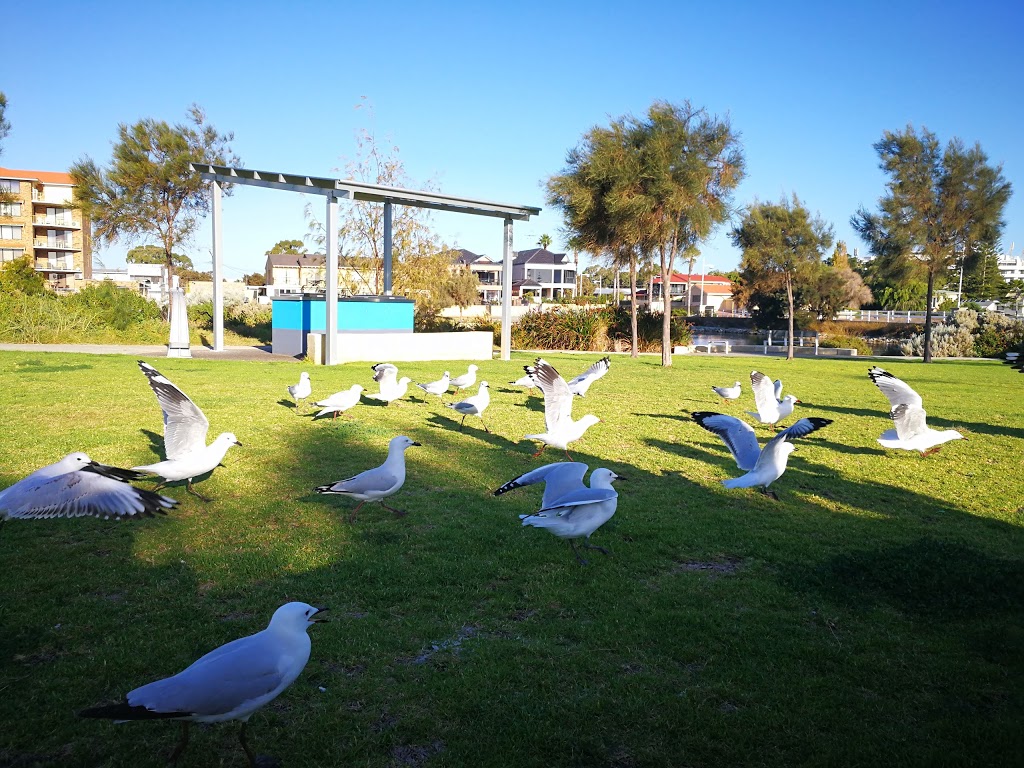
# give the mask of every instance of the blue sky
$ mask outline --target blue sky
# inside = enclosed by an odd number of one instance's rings
[[[736,194],[738,204],[796,194],[835,228],[836,237],[865,250],[848,222],[859,206],[874,208],[886,182],[872,147],[885,130],[924,125],[945,142],[954,136],[980,144],[1017,190],[1007,209],[1004,248],[1024,249],[1024,59],[1018,45],[1024,10],[1020,2],[723,3],[480,2],[291,3],[73,3],[56,0],[44,8],[20,2],[4,10],[5,29],[31,44],[8,56],[0,80],[13,130],[4,142],[0,165],[23,169],[63,170],[84,155],[106,165],[118,123],[149,117],[178,123],[194,101],[220,130],[235,132],[234,149],[248,168],[335,177],[355,153],[355,132],[364,127],[396,145],[414,187],[431,182],[444,192],[544,207],[544,181],[562,169],[566,153],[588,129],[626,114],[642,115],[653,101],[691,102],[729,120],[742,137],[748,176]],[[263,269],[264,254],[277,240],[303,238],[308,201],[322,214],[322,198],[242,187],[224,203],[225,259],[228,277]],[[490,218],[434,213],[433,225],[446,242],[478,252],[501,255],[501,222]],[[559,212],[546,208],[539,217],[515,225],[515,249],[534,247],[540,234],[551,234],[555,250],[565,250]],[[705,266],[729,270],[740,263],[724,229],[703,247]],[[208,270],[210,238],[207,226],[184,251]],[[97,252],[107,267],[122,264],[127,243]]]

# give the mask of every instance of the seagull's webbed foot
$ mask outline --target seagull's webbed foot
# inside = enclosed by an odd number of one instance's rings
[[[191,494],[195,496],[203,501],[208,503],[212,501],[212,498],[203,495],[196,491],[193,487],[191,479],[188,479],[186,486],[186,491]]]
[[[921,454],[922,458],[935,454],[939,452],[942,446],[936,446],[929,449]]]
[[[541,444],[541,446],[536,452],[532,454],[532,458],[537,458],[543,453],[547,446],[546,444]]]
[[[607,549],[603,547],[589,543],[589,541],[583,543],[584,548],[589,549],[596,550],[607,556],[611,556],[612,553]]]
[[[182,721],[182,726],[181,737],[168,759],[168,763],[172,764],[176,763],[181,754],[182,754],[188,743],[189,737],[189,721]]]
[[[585,566],[589,565],[589,561],[588,561],[581,556],[578,550],[574,539],[569,539],[570,545],[575,556],[577,560],[581,565]]]
[[[774,500],[778,501],[779,499],[777,493],[771,490],[764,486],[763,485],[760,489],[762,494]]]
[[[382,507],[392,512],[396,518],[407,516],[407,512],[396,509],[382,503],[381,504]]]

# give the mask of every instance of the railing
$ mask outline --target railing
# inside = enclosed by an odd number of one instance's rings
[[[73,217],[69,214],[61,216],[50,216],[43,214],[34,216],[34,223],[37,225],[50,226],[77,227],[76,223],[73,221]]]
[[[906,323],[924,324],[926,317],[926,311],[872,310],[842,310],[836,314],[836,320],[871,322]],[[933,321],[945,322],[949,319],[951,313],[933,311],[932,315]]]
[[[70,239],[52,239],[54,240],[48,239],[34,239],[34,248],[49,248],[65,250],[75,250],[73,243]]]

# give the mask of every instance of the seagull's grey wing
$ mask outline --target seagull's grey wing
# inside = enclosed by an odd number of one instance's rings
[[[165,453],[167,459],[178,459],[195,450],[205,448],[209,422],[201,410],[176,386],[154,368],[143,361],[138,361],[139,367],[146,376],[149,383],[156,396],[163,413]]]
[[[0,502],[0,518],[33,519],[88,516],[105,518],[116,517],[151,517],[156,513],[164,514],[176,505],[176,501],[150,491],[136,488],[128,483],[90,471],[76,471],[52,477],[28,478],[3,492]]]
[[[331,486],[331,490],[349,493],[361,493],[385,491],[395,486],[398,481],[398,477],[385,467],[381,466],[363,472],[353,477],[335,483]]]
[[[550,503],[544,503],[538,514],[554,511],[560,513],[568,509],[600,503],[617,498],[617,491],[613,488],[596,488],[583,487],[565,494]]]
[[[215,716],[229,713],[241,706],[273,692],[284,683],[280,653],[275,646],[271,637],[263,632],[236,640],[208,654],[177,675],[145,685],[130,692],[127,697],[128,703],[134,706],[143,706],[154,712],[187,712],[194,715]]]
[[[748,471],[753,469],[761,452],[754,430],[751,426],[737,418],[728,415],[711,412],[695,412],[690,415],[701,427],[719,436],[729,449],[735,460],[739,469]]]
[[[397,385],[397,367],[392,364],[386,363],[382,363],[371,367],[374,372],[373,380],[380,384],[382,392],[386,387],[393,387]]]
[[[834,420],[816,417],[806,417],[800,419],[774,437],[771,442],[778,440],[789,440],[807,435],[832,423]]]
[[[545,423],[548,433],[555,431],[562,422],[571,418],[571,413],[573,402],[573,396],[565,381],[551,365],[539,357],[536,362],[534,375],[537,385],[544,395],[545,407]]]
[[[869,369],[868,375],[871,380],[887,398],[893,407],[904,404],[920,408],[923,404],[922,398],[906,383],[879,367],[874,366]]]
[[[750,376],[752,388],[754,396],[756,408],[759,414],[770,414],[778,409],[778,401],[774,394],[774,385],[769,377],[754,370]]]
[[[782,396],[783,386],[781,380],[774,380],[774,396],[777,400],[781,400]]]
[[[926,411],[921,407],[905,403],[901,403],[893,407],[890,412],[899,440],[908,440],[914,437],[925,433],[928,429],[926,423]]]
[[[586,379],[591,379],[591,383],[606,374],[610,367],[610,358],[606,356],[595,363],[582,373],[567,382],[567,384],[571,389],[574,384],[580,383]]]
[[[588,469],[588,465],[580,462],[559,462],[543,466],[522,475],[504,484],[494,491],[494,495],[500,495],[519,487],[545,482],[545,488],[542,500],[542,507],[546,507],[563,496],[572,491],[584,488],[583,479]]]

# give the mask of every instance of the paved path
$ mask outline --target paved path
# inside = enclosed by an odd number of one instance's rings
[[[166,357],[167,345],[72,344],[0,344],[0,351],[43,352],[53,352],[99,354],[120,354],[141,357]],[[261,346],[227,346],[222,352],[216,352],[208,347],[193,345],[190,350],[193,358],[200,359],[260,361],[287,362],[299,362],[298,358],[292,356],[272,353],[269,345]]]

